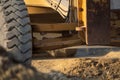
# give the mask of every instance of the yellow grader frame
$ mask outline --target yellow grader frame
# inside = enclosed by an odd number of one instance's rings
[[[43,49],[55,49],[73,45],[74,44],[82,45],[80,44],[89,45],[110,45],[111,41],[110,36],[110,1],[108,0],[75,0],[70,2],[72,3],[71,6],[69,1],[69,6],[65,7],[66,6],[62,6],[67,10],[68,7],[69,9],[69,13],[67,16],[69,20],[68,22],[65,22],[65,18],[60,15],[59,11],[55,11],[57,10],[50,4],[55,5],[51,3],[51,4],[46,1],[48,0],[35,0],[37,1],[31,0],[25,0],[25,1],[27,5],[28,11],[30,15],[33,32],[37,32],[54,33],[58,33],[62,32],[63,35],[65,31],[66,32],[73,32],[70,36],[64,37],[63,36],[58,38],[41,40],[34,40],[34,47],[40,48]],[[50,0],[57,4],[56,0]],[[77,35],[75,34],[76,32],[77,34]],[[67,3],[66,4],[67,6]]]
[[[120,7],[115,5],[119,3],[120,3],[119,0],[23,0],[1,0],[0,3],[0,20],[1,18],[0,25],[0,45],[4,47],[7,51],[11,53],[15,59],[16,60],[20,62],[25,64],[28,63],[28,65],[31,61],[32,51],[32,47],[33,47],[33,51],[38,52],[36,51],[53,50],[58,49],[75,45],[91,45],[110,45],[120,46],[120,16]],[[110,8],[110,2],[112,6]],[[33,32],[33,36],[32,38],[32,34]],[[29,17],[28,15],[29,12]],[[33,41],[33,45],[32,44]]]

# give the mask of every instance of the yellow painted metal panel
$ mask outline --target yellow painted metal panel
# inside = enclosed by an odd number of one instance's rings
[[[50,4],[46,1],[48,0],[24,0],[27,5],[34,6],[35,6],[48,7],[50,7]]]
[[[86,0],[78,0],[78,14],[79,22],[83,21],[81,22],[83,22],[83,26],[87,26],[87,11],[86,4],[87,4]]]

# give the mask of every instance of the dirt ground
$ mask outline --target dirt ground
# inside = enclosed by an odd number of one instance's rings
[[[77,58],[61,59],[51,59],[45,60],[35,59],[32,61],[32,65],[36,68],[37,68],[37,70],[44,74],[43,76],[49,80],[120,80],[120,52],[111,52],[105,55],[105,56],[90,58]]]
[[[0,80],[120,80],[120,52],[111,52],[105,55],[106,56],[96,57],[89,57],[87,56],[83,58],[76,58],[52,59],[46,59],[42,60],[37,58],[33,59],[32,64],[33,67],[26,65],[22,65],[21,63],[17,62],[10,56],[9,55],[5,50],[0,48]]]

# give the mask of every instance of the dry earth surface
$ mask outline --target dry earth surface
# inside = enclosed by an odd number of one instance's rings
[[[111,52],[108,54],[104,56],[91,58],[87,56],[86,58],[74,58],[64,59],[50,59],[42,60],[39,58],[40,59],[35,59],[32,61],[32,65],[35,67],[27,66],[23,65],[15,61],[14,60],[13,58],[9,56],[7,52],[2,49],[0,49],[0,80],[120,80],[120,52]]]
[[[17,62],[8,54],[11,54],[7,52],[2,48],[0,46],[0,80],[47,80],[42,76],[43,74],[39,72],[33,67],[29,65],[30,66],[26,65],[23,65],[18,62]]]
[[[51,80],[120,80],[120,52],[111,52],[105,55],[105,56],[90,58],[77,58],[61,59],[49,59],[45,60],[35,59],[32,61],[32,65],[37,68],[38,71],[41,71],[39,72],[44,74],[42,75],[46,78],[44,79]]]

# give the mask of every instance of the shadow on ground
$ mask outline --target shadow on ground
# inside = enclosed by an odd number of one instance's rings
[[[67,58],[65,59],[70,58],[84,58],[87,57],[85,58],[92,57],[103,57],[114,53],[115,55],[119,53],[120,53],[120,47],[108,47],[110,46],[106,47],[108,46],[98,47],[100,46],[96,47],[96,46],[86,48],[88,47],[84,46],[86,47],[80,47],[79,49],[79,45],[78,47],[73,47],[69,48],[65,49],[67,48],[53,50],[45,52],[39,52],[38,55],[32,57],[35,59],[44,59],[42,60],[47,59],[63,59]]]

